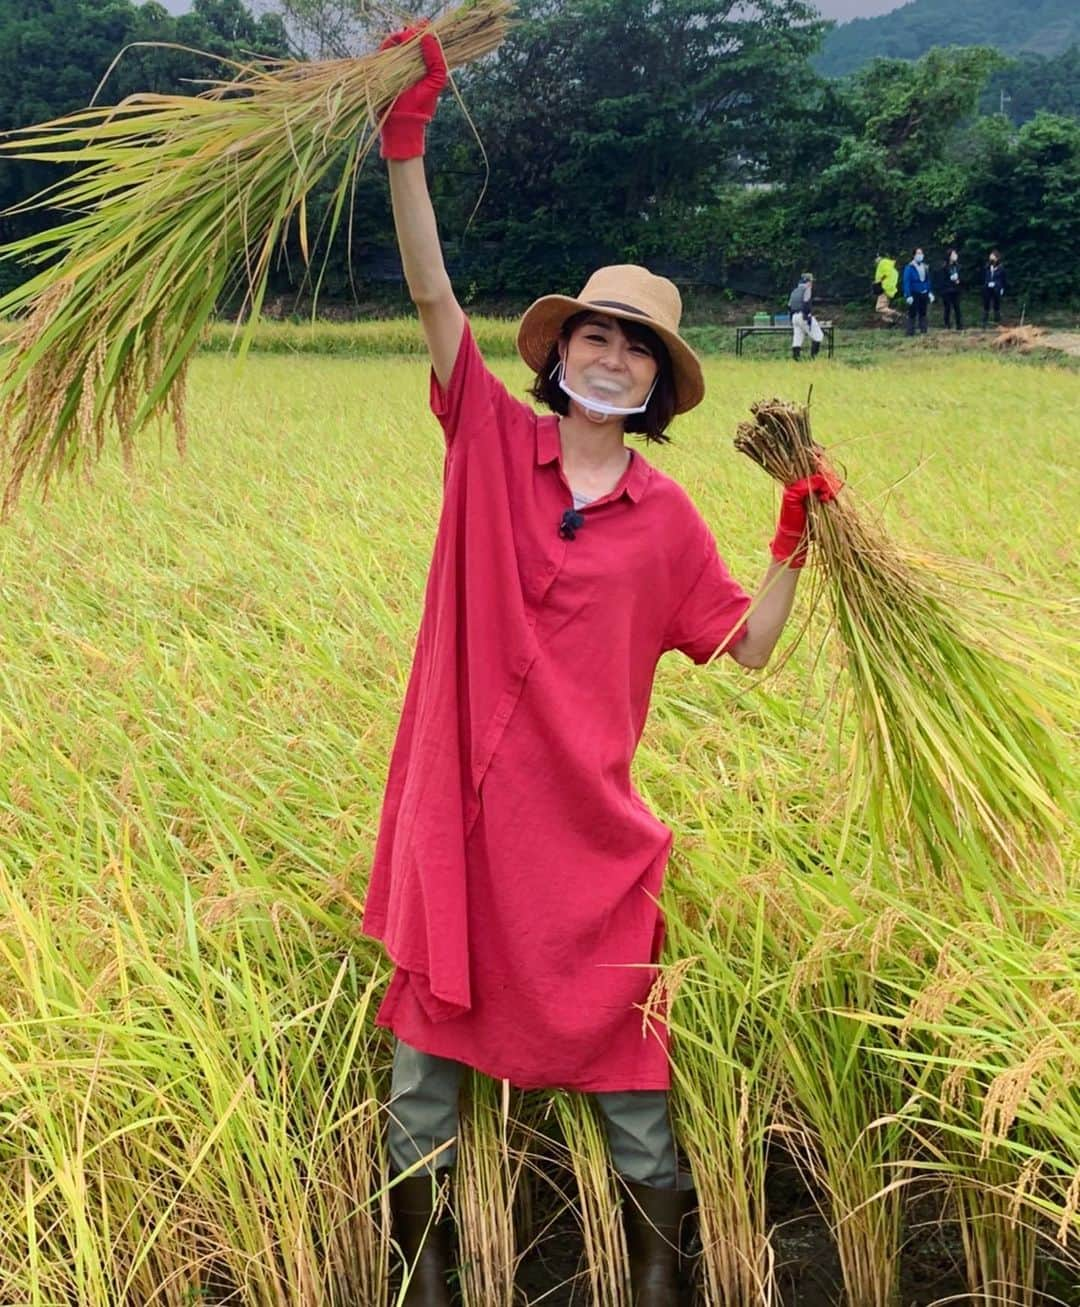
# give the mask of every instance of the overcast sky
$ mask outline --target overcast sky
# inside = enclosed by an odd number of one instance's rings
[[[859,17],[869,17],[884,13],[896,8],[906,0],[818,0],[818,6],[825,17],[843,20]],[[164,0],[166,8],[175,14],[183,13],[191,7],[190,0]]]
[[[860,17],[870,17],[880,15],[898,7],[907,0],[818,0],[818,7],[825,17],[845,20]]]

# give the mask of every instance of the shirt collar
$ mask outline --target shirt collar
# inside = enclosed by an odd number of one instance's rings
[[[617,489],[620,494],[625,494],[635,503],[639,502],[645,492],[652,471],[651,467],[639,452],[632,449],[630,463]],[[541,417],[537,423],[537,465],[545,465],[560,461],[561,447],[557,417]]]

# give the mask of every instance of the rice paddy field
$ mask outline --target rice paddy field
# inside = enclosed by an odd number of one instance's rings
[[[392,1304],[382,1108],[391,1048],[371,1020],[389,970],[379,947],[360,936],[359,921],[387,761],[410,661],[440,497],[441,446],[413,324],[341,327],[268,329],[242,367],[220,350],[224,328],[191,368],[188,455],[144,436],[132,468],[106,460],[89,482],[58,482],[46,504],[25,502],[0,535],[3,650],[0,677],[0,1303],[37,1307],[217,1303],[301,1307]],[[927,867],[896,830],[873,836],[853,757],[841,661],[809,575],[779,658],[765,674],[664,660],[634,780],[677,837],[665,893],[677,1128],[702,1201],[698,1301],[719,1306],[1080,1303],[1080,886],[1075,828],[1008,867],[982,861]],[[812,379],[814,425],[868,515],[916,553],[960,559],[947,584],[977,586],[988,637],[1029,675],[1076,774],[1068,708],[1077,699],[1078,372],[980,354],[877,350],[846,366],[842,337],[836,362],[707,358],[707,402],[673,427],[674,444],[648,456],[686,486],[713,526],[727,563],[747,587],[759,581],[778,503],[773,482],[731,446],[736,425],[760,397],[803,399]],[[467,1092],[455,1202],[462,1243],[461,1296],[470,1307],[573,1303],[628,1307],[614,1189],[589,1101],[476,1081]],[[477,331],[499,371],[520,393],[528,381],[505,324],[486,322]]]

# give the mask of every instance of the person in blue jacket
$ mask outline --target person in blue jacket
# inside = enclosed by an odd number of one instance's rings
[[[934,302],[929,270],[921,246],[914,250],[912,259],[904,268],[902,283],[902,290],[907,306],[907,336],[914,336],[916,320],[921,334],[926,334],[928,330],[928,305]]]
[[[998,249],[990,250],[987,263],[984,268],[982,293],[983,299],[983,316],[982,325],[984,329],[988,326],[990,314],[993,310],[995,324],[1001,324],[1001,301],[1005,294],[1006,284],[1005,270]]]

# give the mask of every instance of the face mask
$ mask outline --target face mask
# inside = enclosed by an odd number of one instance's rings
[[[622,417],[645,413],[660,377],[658,372],[643,403],[635,407],[623,407],[603,402],[591,397],[585,397],[572,390],[565,381],[565,365],[561,359],[550,375],[557,380],[561,391],[583,408],[588,416]]]
[[[921,253],[914,256],[914,261],[917,265],[921,265],[924,261],[924,257]]]

